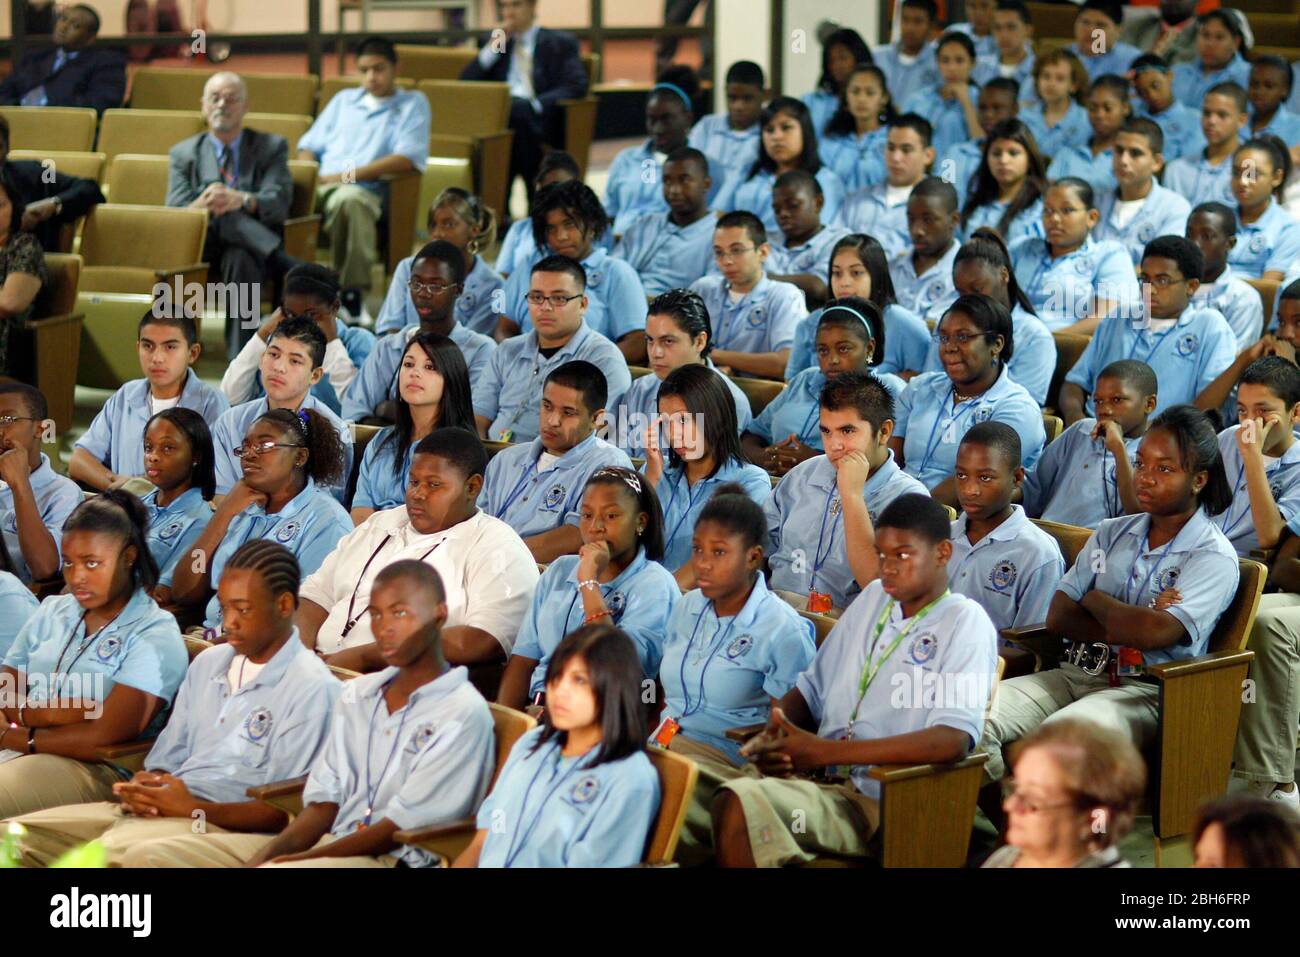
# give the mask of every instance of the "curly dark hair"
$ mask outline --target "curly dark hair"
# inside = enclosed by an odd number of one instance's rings
[[[550,185],[537,193],[530,213],[534,239],[538,249],[546,248],[546,215],[552,211],[561,211],[571,217],[588,235],[593,242],[601,238],[610,224],[607,213],[594,191],[580,180],[570,180]]]

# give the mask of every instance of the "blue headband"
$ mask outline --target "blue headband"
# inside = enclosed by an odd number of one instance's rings
[[[822,317],[819,321],[818,325],[820,326],[822,320],[830,313],[836,311],[845,311],[857,317],[863,324],[868,334],[869,339],[874,342],[875,336],[870,324],[862,314],[854,308],[843,305],[834,305],[823,310]]]
[[[693,112],[693,104],[691,99],[687,93],[680,87],[673,83],[661,81],[655,84],[651,91],[663,90],[667,90],[676,94],[683,102],[686,108],[689,112]]]

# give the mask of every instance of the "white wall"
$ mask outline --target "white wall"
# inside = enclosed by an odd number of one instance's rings
[[[841,26],[857,30],[871,47],[877,43],[879,12],[882,0],[816,0],[815,4],[802,0],[782,0],[785,4],[786,48],[783,66],[783,89],[787,94],[797,96],[814,88],[820,75],[821,65],[821,48],[816,39],[816,27],[822,20],[835,20]]]

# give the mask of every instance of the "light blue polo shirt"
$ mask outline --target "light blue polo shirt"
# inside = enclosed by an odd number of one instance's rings
[[[582,495],[588,478],[600,468],[610,466],[631,469],[631,461],[625,453],[594,433],[560,456],[548,469],[538,472],[538,463],[544,449],[540,438],[504,449],[490,459],[478,504],[485,512],[505,522],[524,538],[555,529],[567,524],[577,526]]]
[[[903,54],[897,42],[872,48],[873,61],[886,76],[892,101],[896,104],[904,104],[915,91],[932,86],[941,80],[937,65],[936,52],[933,44],[926,43],[915,57]]]
[[[764,224],[769,240],[775,240],[783,236],[776,218],[772,202],[772,193],[777,177],[774,172],[761,169],[751,176],[746,172],[739,177],[730,178],[711,204],[713,208],[725,211],[748,211],[758,217]],[[845,199],[845,188],[838,175],[829,166],[822,166],[814,176],[823,189],[824,202],[821,218],[824,223],[832,223]]]
[[[466,276],[462,290],[453,307],[453,315],[458,324],[468,330],[488,336],[494,335],[497,316],[501,314],[504,300],[499,297],[494,299],[494,293],[504,288],[505,280],[480,256],[475,256],[473,266]],[[375,330],[380,336],[414,325],[418,326],[420,318],[412,300],[408,286],[415,256],[402,259],[395,269],[375,324]],[[517,222],[526,225],[531,232],[531,220],[525,219]]]
[[[1232,174],[1232,159],[1231,154],[1217,165],[1210,163],[1202,152],[1187,154],[1168,163],[1163,174],[1163,184],[1165,188],[1184,197],[1192,208],[1207,202],[1220,202],[1235,210],[1236,200],[1231,188]]]
[[[645,676],[652,679],[658,675],[668,621],[681,592],[672,574],[661,564],[647,558],[644,548],[639,548],[631,563],[612,581],[600,585],[601,595],[615,623],[633,641]],[[546,673],[552,655],[564,637],[582,626],[585,613],[577,577],[578,555],[565,555],[554,560],[540,578],[512,649],[512,655],[537,661],[530,679],[529,698],[545,690]]]
[[[612,223],[612,233],[620,237],[638,217],[656,213],[668,214],[669,208],[663,194],[662,168],[667,155],[655,153],[651,140],[647,139],[643,144],[625,148],[618,153],[609,168],[604,201],[605,210]],[[724,185],[727,175],[725,167],[714,163],[706,152],[712,184],[706,200],[712,207]]]
[[[85,611],[70,593],[48,597],[15,638],[2,663],[27,677],[28,704],[36,707],[63,697],[104,703],[119,684],[153,696],[170,705],[186,673],[188,657],[175,617],[163,611],[143,589],[137,589],[115,620],[88,636],[83,620]],[[141,737],[155,736],[166,721],[168,710],[165,706],[153,719]]]
[[[234,406],[220,417],[212,430],[215,460],[216,494],[227,495],[243,475],[241,462],[231,450],[243,444],[248,428],[260,417],[269,411],[268,399],[263,397]],[[344,460],[339,483],[329,488],[335,498],[342,501],[348,476],[351,472],[353,457],[353,441],[350,427],[316,397],[309,393],[299,407],[299,411],[311,410],[317,412],[334,427],[344,449]]]
[[[996,676],[997,634],[983,607],[965,596],[951,593],[935,604],[921,620],[903,619],[901,606],[887,597],[879,580],[871,583],[844,613],[820,647],[812,664],[795,682],[818,726],[818,736],[829,739],[877,740],[942,726],[965,732],[972,748],[981,740],[985,711]],[[879,798],[879,783],[870,779],[867,765],[852,767],[851,782],[863,795]],[[873,664],[878,668],[865,693],[859,690],[863,672]],[[883,629],[876,635],[876,624],[888,606]],[[891,655],[887,653],[904,628],[908,628]]]
[[[170,588],[178,562],[189,559],[191,549],[206,527],[213,514],[212,506],[202,496],[202,490],[197,487],[190,487],[167,506],[158,506],[159,490],[155,488],[142,498],[149,520],[146,543],[160,570],[159,585]]]
[[[358,421],[371,415],[382,402],[398,397],[397,379],[403,356],[411,339],[421,331],[417,320],[416,324],[407,327],[401,331],[383,336],[360,368],[344,397],[342,407],[343,418],[349,421]],[[472,331],[456,321],[448,337],[459,347],[468,368],[471,390],[478,384],[497,347],[496,342],[491,337]]]
[[[1102,368],[1121,359],[1134,359],[1144,362],[1153,369],[1159,382],[1158,403],[1154,415],[1174,405],[1189,403],[1232,364],[1237,355],[1236,338],[1223,316],[1214,310],[1189,307],[1180,316],[1176,325],[1160,333],[1153,333],[1144,321],[1115,317],[1103,320],[1079,359],[1066,376],[1065,381],[1080,386],[1088,397],[1088,410],[1092,409],[1091,395]]]
[[[1219,433],[1219,445],[1226,475],[1233,488],[1232,503],[1226,511],[1209,519],[1222,531],[1239,556],[1249,558],[1252,550],[1260,547],[1257,531],[1252,517],[1244,463],[1237,444],[1236,435],[1241,426],[1234,425]],[[1265,462],[1265,472],[1273,499],[1284,521],[1293,534],[1300,534],[1300,443],[1294,442],[1279,459]]]
[[[1077,147],[1064,147],[1055,155],[1047,169],[1047,177],[1050,182],[1069,177],[1078,177],[1089,183],[1096,194],[1115,189],[1117,185],[1113,170],[1114,149],[1107,148],[1094,155],[1090,143]]]
[[[1273,135],[1278,137],[1289,146],[1300,142],[1300,116],[1288,109],[1283,104],[1277,111],[1269,122],[1261,129],[1250,131],[1250,137],[1258,137],[1264,135]],[[1252,107],[1251,111],[1253,119],[1254,111]]]
[[[1034,469],[1027,471],[1022,490],[1025,511],[1030,517],[1086,528],[1096,528],[1102,520],[1122,515],[1124,511],[1117,484],[1115,459],[1102,440],[1090,438],[1096,419],[1086,418],[1073,424],[1045,448]],[[1130,463],[1134,461],[1141,436],[1124,439]]]
[[[397,154],[406,157],[420,173],[424,171],[429,151],[431,113],[428,99],[423,93],[399,88],[372,110],[366,104],[366,92],[363,86],[339,92],[331,99],[306,133],[299,139],[298,150],[316,153],[322,176],[354,170],[388,155]],[[356,183],[365,188],[381,192],[383,183],[375,181]]]
[[[1088,591],[1096,590],[1132,606],[1149,607],[1161,591],[1176,586],[1183,599],[1165,610],[1187,630],[1184,640],[1168,648],[1143,652],[1147,664],[1187,659],[1206,654],[1209,637],[1235,594],[1239,580],[1238,558],[1231,545],[1204,509],[1199,509],[1172,540],[1156,549],[1148,546],[1150,515],[1142,513],[1105,520],[1088,540],[1071,569],[1063,576],[1058,590],[1078,603]],[[1094,560],[1100,554],[1105,561]]]
[[[931,342],[931,333],[927,324],[914,313],[894,302],[886,307],[883,314],[885,329],[884,353],[879,364],[872,370],[878,374],[898,374],[906,370],[919,371],[923,369]],[[816,368],[815,341],[816,332],[823,310],[819,309],[798,324],[785,374],[786,380],[792,380],[797,373],[808,368]]]
[[[1153,181],[1149,192],[1133,217],[1121,227],[1117,222],[1119,192],[1113,190],[1105,191],[1097,199],[1099,219],[1092,232],[1092,237],[1096,242],[1117,241],[1126,248],[1134,266],[1140,266],[1146,244],[1160,236],[1171,235],[1183,238],[1191,208],[1185,198]]]
[[[520,269],[527,268],[538,258],[531,217],[525,217],[514,221],[506,232],[495,261],[495,268],[503,277],[507,277]]]
[[[1035,60],[1030,43],[1025,43],[1025,49],[1028,55],[1008,71],[1004,71],[995,38],[990,37],[978,38],[971,36],[977,43],[977,54],[976,63],[970,79],[981,88],[992,80],[1003,77],[1014,80],[1021,86],[1017,97],[1022,102],[1036,99],[1033,74]],[[987,40],[987,45],[980,42]]]
[[[899,304],[927,322],[937,322],[946,308],[956,297],[953,281],[953,264],[961,245],[955,237],[941,258],[922,274],[917,276],[911,247],[893,256],[889,261],[890,275]]]
[[[1231,266],[1227,264],[1215,282],[1203,282],[1191,298],[1192,305],[1198,308],[1214,309],[1221,313],[1234,332],[1239,350],[1243,350],[1260,339],[1264,326],[1263,301],[1258,291],[1234,274]],[[1280,288],[1287,287],[1284,282]]]
[[[645,451],[644,431],[659,413],[657,401],[662,380],[652,373],[635,378],[614,409],[606,438],[624,450],[629,456],[642,457]],[[753,417],[749,399],[730,377],[719,373],[733,399],[737,418],[738,434],[744,432],[750,425]],[[703,364],[716,371],[711,360],[706,357]]]
[[[66,520],[82,499],[82,492],[74,481],[53,471],[47,454],[41,453],[39,466],[29,474],[29,481],[42,522],[52,538],[61,555],[63,527]],[[6,483],[0,481],[0,533],[14,567],[14,573],[25,583],[32,582],[32,577],[20,545],[12,488]]]
[[[723,751],[737,767],[743,763],[739,744],[726,738],[727,729],[766,722],[772,698],[781,699],[812,661],[816,650],[813,624],[768,589],[760,573],[742,609],[733,616],[718,617],[710,600],[697,588],[682,597],[667,623],[660,677],[665,696],[665,714],[678,722],[685,736]]]
[[[1139,97],[1135,102],[1134,111],[1135,116],[1152,120],[1159,126],[1163,134],[1164,142],[1162,153],[1167,162],[1183,157],[1199,155],[1207,144],[1200,126],[1201,115],[1199,102],[1193,107],[1176,100],[1160,114],[1153,114]]]
[[[824,448],[820,432],[819,411],[820,394],[828,379],[817,366],[800,371],[788,384],[763,410],[749,426],[748,431],[768,443],[784,441],[787,436],[794,435],[802,443],[820,451]],[[883,383],[897,403],[907,383],[897,376],[868,368],[869,372]]]
[[[865,134],[835,135],[819,136],[818,150],[821,161],[839,176],[846,191],[850,192],[883,182],[887,179],[884,156],[888,127],[882,126]]]
[[[1065,48],[1078,57],[1085,67],[1091,80],[1106,74],[1115,74],[1123,77],[1130,69],[1133,61],[1143,52],[1130,44],[1118,40],[1106,52],[1096,55],[1082,53],[1077,43],[1069,43]]]
[[[252,676],[233,692],[227,676],[237,652],[228,644],[218,644],[200,653],[192,662],[179,689],[170,718],[145,760],[145,768],[175,775],[201,800],[223,803],[244,803],[248,788],[306,775],[325,739],[333,706],[344,686],[302,642],[296,627],[280,649]]]
[[[1025,388],[1012,380],[1003,366],[994,385],[981,396],[954,405],[954,385],[944,372],[925,373],[911,380],[899,404],[894,436],[904,440],[904,469],[931,489],[953,474],[958,448],[962,438],[971,426],[989,420],[1003,422],[1016,430],[1022,440],[1022,460],[1026,468],[1033,467],[1046,440],[1041,408]]]
[[[212,558],[210,580],[215,586],[220,580],[225,565],[245,542],[257,539],[267,539],[282,545],[295,555],[304,579],[316,570],[343,536],[351,532],[354,527],[348,514],[330,493],[308,478],[303,490],[275,513],[267,513],[263,505],[253,504],[232,520],[225,536]],[[204,624],[206,628],[219,629],[223,619],[218,598],[214,594],[208,604]]]
[[[823,218],[852,232],[870,235],[880,243],[887,257],[891,257],[910,247],[911,241],[907,221],[907,196],[893,206],[887,203],[888,182],[883,182],[859,190],[846,196],[837,216],[832,220],[823,212]]]
[[[39,603],[32,591],[15,576],[7,571],[0,571],[0,658],[7,654],[15,639],[26,623],[35,613],[39,607]]]
[[[98,461],[116,474],[123,476],[142,476],[144,472],[143,438],[146,424],[151,416],[150,385],[148,378],[129,381],[112,394],[93,419],[89,428],[77,441],[75,447],[85,449]],[[202,381],[191,369],[183,385],[178,406],[197,412],[210,427],[230,408],[223,393]]]
[[[1228,262],[1239,277],[1253,279],[1262,278],[1264,272],[1274,270],[1286,273],[1300,258],[1300,224],[1271,198],[1265,211],[1253,224],[1240,223],[1240,211],[1237,210],[1239,220],[1235,246],[1228,253]]]
[[[395,508],[405,503],[405,494],[408,483],[414,444],[409,445],[402,453],[402,467],[399,474],[394,468],[394,459],[398,452],[394,426],[387,426],[374,436],[364,451],[352,504],[353,508],[369,508],[380,510]]]
[[[707,273],[713,262],[712,242],[716,226],[716,217],[709,212],[692,224],[679,226],[672,222],[669,213],[654,212],[641,215],[631,222],[614,249],[613,256],[628,263],[639,276],[646,297],[655,297],[671,289],[684,288]]]
[[[965,140],[950,145],[933,168],[935,174],[951,184],[957,192],[959,210],[964,206],[982,159],[985,140],[982,138],[977,140]]]
[[[746,130],[734,130],[730,126],[726,110],[706,115],[697,120],[689,135],[688,144],[706,154],[711,165],[716,164],[723,168],[726,176],[744,175],[758,158],[761,125],[756,122]]]
[[[970,138],[964,107],[957,99],[945,99],[941,93],[944,83],[940,82],[915,91],[903,102],[902,113],[915,113],[927,119],[932,125],[932,144],[937,155],[942,155],[952,145]],[[972,103],[978,102],[979,88],[978,83],[970,82],[968,90]]]
[[[1040,198],[1012,218],[1006,229],[1006,241],[1008,246],[1026,238],[1045,238],[1042,217],[1043,202]],[[988,227],[996,230],[1010,203],[992,202],[977,207],[964,217],[962,236],[969,237],[977,228]]]
[[[799,99],[809,110],[814,130],[819,137],[827,124],[840,107],[840,97],[835,93],[818,88],[802,95]]]
[[[1249,88],[1250,64],[1238,53],[1222,68],[1205,73],[1199,58],[1193,62],[1175,64],[1172,68],[1172,87],[1175,98],[1182,103],[1198,109],[1211,88],[1222,82],[1234,82],[1244,90]]]
[[[587,325],[584,321],[569,341],[548,358],[541,354],[536,332],[532,331],[506,340],[498,346],[475,388],[472,399],[474,413],[491,421],[488,438],[497,441],[527,442],[538,436],[542,392],[547,375],[564,363],[579,359],[594,363],[605,376],[607,388],[607,407],[613,408],[632,382],[624,356],[611,341]]]
[[[330,832],[336,839],[349,835],[365,822],[367,808],[371,809],[371,824],[386,819],[406,830],[459,820],[473,813],[489,788],[495,759],[493,720],[487,702],[469,681],[466,667],[456,667],[412,692],[405,705],[390,715],[382,693],[397,676],[398,668],[391,667],[345,682],[333,711],[325,744],[312,765],[303,793],[303,804],[332,803],[339,807]],[[389,853],[410,866],[430,866],[434,860],[427,852],[412,845],[399,845]]]
[[[1047,395],[1057,359],[1055,343],[1051,333],[1037,316],[1026,311],[1017,303],[1011,311],[1012,325],[1013,355],[1007,366],[1011,379],[1025,388],[1040,405],[1046,405],[1049,399]],[[943,367],[939,354],[937,330],[930,337],[930,347],[922,371],[929,372],[943,372]]]
[[[829,595],[833,608],[846,609],[861,591],[848,562],[836,468],[823,454],[798,464],[778,483],[764,507],[770,541],[768,563],[771,570],[771,587],[805,595],[814,590]],[[872,521],[898,496],[909,493],[929,494],[924,485],[898,468],[891,450],[889,458],[869,476],[862,494]]]
[[[640,863],[659,809],[661,790],[657,773],[644,751],[592,766],[596,751],[564,758],[556,736],[535,750],[544,729],[540,727],[528,731],[514,746],[494,786],[477,813],[477,827],[487,833],[478,861],[478,867],[561,868],[630,867]]]
[[[597,247],[581,264],[586,274],[585,294],[589,301],[584,317],[585,324],[615,343],[624,336],[644,329],[647,312],[646,293],[636,272],[626,261],[612,257],[604,248]],[[505,313],[525,334],[533,328],[526,297],[530,288],[531,272],[530,268],[515,271],[506,283],[504,291]]]
[[[713,344],[715,349],[757,353],[775,352],[791,347],[797,323],[808,315],[804,295],[797,286],[787,282],[775,281],[765,276],[736,303],[730,300],[730,284],[721,276],[706,276],[691,284],[690,289],[700,295],[706,305],[713,330]]]
[[[997,630],[1044,624],[1050,603],[1065,570],[1063,557],[1055,539],[1034,525],[1019,505],[1012,505],[1012,515],[972,546],[968,537],[968,516],[962,512],[952,524],[951,540],[953,552],[947,566],[949,586],[953,591],[967,596],[982,606]]]
[[[793,247],[783,240],[775,239],[771,242],[771,253],[766,262],[765,268],[768,275],[809,275],[825,281],[829,275],[831,254],[835,244],[848,235],[848,231],[839,226],[823,226],[811,238]]]
[[[975,46],[977,63],[992,56],[997,63],[998,50],[996,40],[992,33],[982,36],[976,35],[973,31],[973,27],[967,22],[951,23],[946,29],[947,31],[960,32],[968,36]],[[1030,52],[1029,44],[1025,45],[1026,52]],[[986,81],[975,80],[982,85]],[[1032,67],[1032,58],[1030,62]]]
[[[749,497],[761,506],[772,493],[771,477],[760,466],[732,459],[722,464],[712,476],[697,481],[693,486],[688,483],[683,466],[666,465],[656,489],[663,513],[665,533],[665,553],[662,564],[670,570],[677,570],[691,560],[692,552],[692,540],[699,514],[720,486],[729,483],[739,483]]]
[[[1020,241],[1011,248],[1011,257],[1018,283],[1034,307],[1036,313],[1050,331],[1060,329],[1088,317],[1095,297],[1118,303],[1120,314],[1127,307],[1130,316],[1141,300],[1141,292],[1132,261],[1124,246],[1114,241],[1099,241],[1090,236],[1079,248],[1062,256],[1053,256],[1045,239],[1028,239]]]
[[[1018,118],[1027,125],[1033,134],[1041,155],[1047,157],[1055,156],[1068,148],[1087,148],[1092,132],[1086,108],[1076,101],[1071,101],[1063,118],[1050,127],[1044,117],[1044,105],[1036,100],[1031,104],[1020,109]]]

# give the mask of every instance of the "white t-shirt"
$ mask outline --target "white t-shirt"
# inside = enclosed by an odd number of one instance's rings
[[[910,185],[906,186],[899,186],[887,185],[885,200],[887,206],[892,207],[906,203],[914,187]]]
[[[537,462],[536,470],[539,474],[552,468],[554,465],[562,456],[553,454],[542,450]]]
[[[1176,325],[1178,321],[1178,317],[1165,319],[1149,318],[1147,321],[1150,332],[1157,334],[1162,333]]]
[[[151,416],[157,414],[158,412],[176,407],[182,398],[180,394],[173,398],[167,399],[160,399],[154,396],[150,393],[149,398],[150,412]]]
[[[250,661],[245,655],[237,654],[232,659],[228,669],[227,678],[232,692],[237,691],[243,686],[253,681],[264,667],[266,663],[259,664]]]
[[[1137,200],[1116,202],[1111,215],[1111,221],[1116,227],[1124,228],[1137,214],[1146,200],[1146,196]]]

